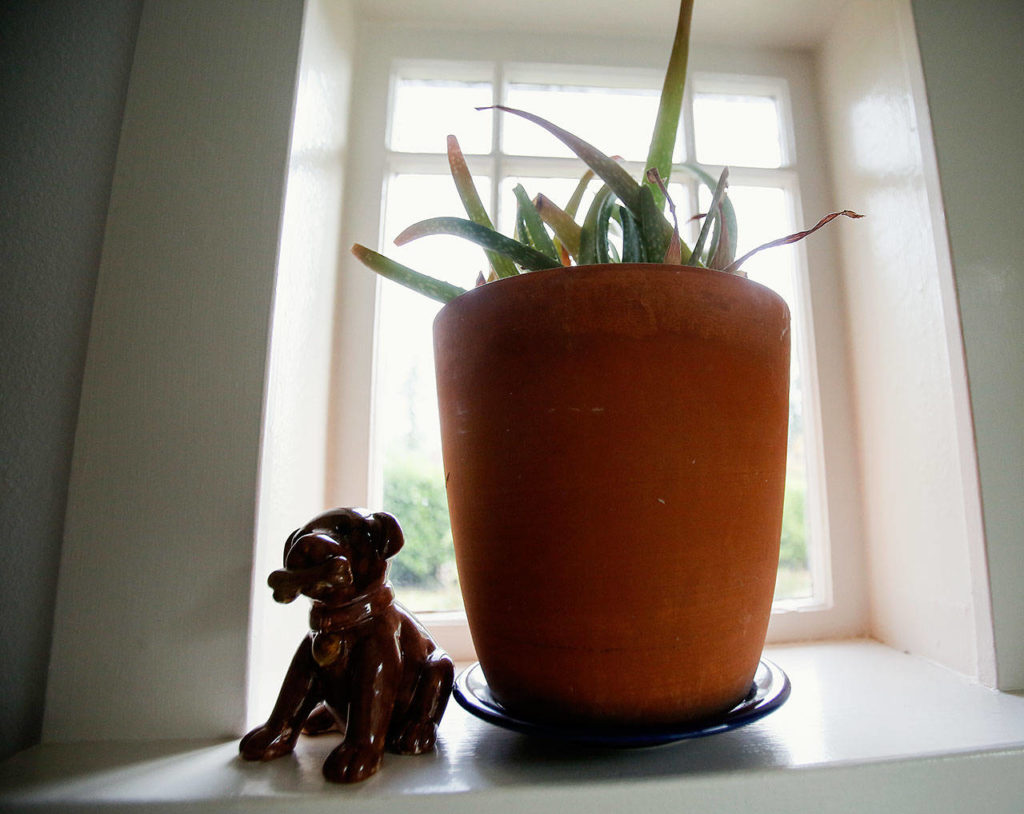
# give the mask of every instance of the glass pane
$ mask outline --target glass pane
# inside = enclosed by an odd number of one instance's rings
[[[775,595],[776,601],[809,598],[813,593],[809,556],[810,525],[807,512],[812,484],[808,483],[807,449],[801,352],[802,318],[796,295],[795,284],[798,256],[793,245],[766,250],[745,262],[743,268],[751,279],[773,289],[788,301],[793,317],[793,339],[791,361],[790,413],[787,459],[787,473],[780,552],[780,562]],[[782,188],[730,186],[729,195],[736,210],[738,225],[738,256],[758,245],[794,232],[788,193]],[[708,203],[711,194],[702,189],[702,203]]]
[[[545,118],[577,135],[610,155],[618,155],[628,160],[645,160],[657,112],[659,91],[640,89],[614,89],[578,86],[552,86],[528,84],[511,84],[508,89],[507,104]],[[574,155],[562,143],[537,125],[506,113],[503,122],[503,152],[514,155],[541,156],[569,156]]]
[[[455,134],[464,153],[486,154],[491,151],[493,113],[489,111],[478,111],[474,108],[492,104],[491,83],[412,79],[400,78],[395,82],[395,94],[391,125],[390,148],[395,151],[433,153],[446,153],[446,135]]]
[[[401,601],[415,610],[456,610],[462,607],[454,561],[440,453],[440,436],[434,377],[431,324],[441,305],[389,281],[381,281],[375,398],[374,448],[383,477],[383,508],[398,516],[406,535],[406,547],[392,563],[391,578],[400,590]],[[385,217],[386,254],[416,269],[466,287],[472,286],[478,273],[487,268],[483,251],[468,242],[447,236],[426,237],[402,247],[391,246],[394,236],[414,221],[442,213],[464,214],[451,178],[445,175],[398,175],[389,181]],[[477,187],[484,200],[490,197],[490,179],[477,178]]]
[[[447,508],[441,456],[430,325],[440,305],[386,280],[381,289],[375,420],[375,450],[383,480],[382,508],[399,518],[407,542],[400,555],[391,562],[390,580],[400,588],[399,599],[413,610],[436,610],[461,608]]]
[[[784,165],[778,106],[774,98],[765,96],[696,93],[693,100],[694,131],[697,162],[704,164],[776,168]]]

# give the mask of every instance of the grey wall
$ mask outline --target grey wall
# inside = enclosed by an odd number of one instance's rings
[[[0,479],[0,759],[37,741],[41,727],[55,592],[72,447],[93,296],[141,0],[7,0],[0,5]]]
[[[913,0],[913,9],[926,84],[963,330],[978,457],[992,601],[996,619],[994,630],[999,688],[1024,691],[1024,363],[1024,245],[1019,220],[1024,209],[1024,153],[1021,149],[1024,130],[1024,4],[1017,0],[987,0],[965,3],[960,0]]]

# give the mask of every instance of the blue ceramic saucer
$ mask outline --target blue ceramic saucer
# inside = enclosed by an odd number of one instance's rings
[[[655,746],[681,740],[712,735],[738,728],[761,718],[780,707],[789,697],[791,686],[787,675],[773,662],[761,659],[751,689],[746,698],[727,712],[715,718],[681,724],[649,727],[600,727],[533,721],[511,714],[492,696],[480,665],[476,663],[462,672],[456,680],[453,692],[456,701],[470,713],[492,724],[524,734],[574,741],[588,744],[623,748]]]

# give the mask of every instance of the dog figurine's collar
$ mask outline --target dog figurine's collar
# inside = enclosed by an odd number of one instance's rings
[[[318,601],[313,601],[310,613],[310,629],[316,632],[339,632],[353,627],[378,615],[394,603],[395,595],[390,583],[385,582],[373,591],[343,605],[334,607]]]
[[[379,615],[393,604],[395,596],[390,584],[386,582],[371,592],[339,607],[332,607],[314,600],[310,613],[310,628],[313,632],[312,651],[314,658],[319,665],[325,666],[334,662],[342,655],[345,639],[341,634]]]

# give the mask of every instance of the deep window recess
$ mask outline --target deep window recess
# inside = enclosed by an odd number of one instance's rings
[[[396,248],[392,238],[409,223],[435,214],[464,214],[448,172],[445,148],[449,131],[457,137],[493,220],[508,234],[514,214],[512,187],[521,182],[531,196],[541,192],[564,205],[584,168],[556,139],[526,121],[474,108],[499,103],[530,110],[566,126],[610,154],[618,155],[635,177],[640,177],[657,106],[661,78],[652,72],[537,65],[404,63],[393,68],[383,184],[383,244],[387,253],[402,262],[468,288],[486,268],[484,255],[477,247],[454,238],[434,237]],[[461,606],[445,502],[429,326],[439,306],[390,282],[381,283],[379,299],[372,470],[377,501],[401,519],[410,541],[391,572],[405,603],[416,610],[458,610]],[[739,252],[796,230],[802,221],[787,85],[782,79],[697,74],[692,77],[677,144],[676,162],[698,161],[715,176],[725,164],[731,168],[730,193],[739,217]],[[744,265],[749,277],[773,288],[788,300],[795,319],[788,472],[776,600],[778,608],[824,604],[828,595],[825,533],[815,431],[813,377],[807,377],[806,297],[800,284],[803,254],[789,247],[759,254]],[[683,220],[707,206],[707,190],[699,190],[679,171],[669,186]]]

